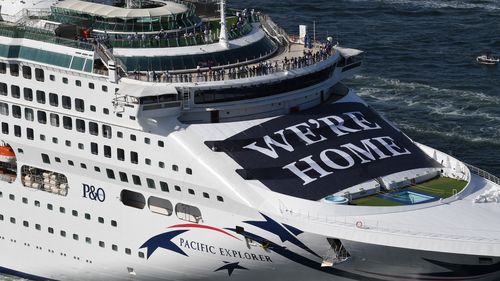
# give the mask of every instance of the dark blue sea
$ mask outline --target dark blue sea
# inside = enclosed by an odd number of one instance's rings
[[[254,1],[230,0],[229,5],[240,7],[255,8],[272,15],[274,21],[283,27],[291,34],[298,34],[298,24],[307,24],[311,33],[315,20],[317,40],[332,36],[343,46],[365,50],[364,68],[359,75],[345,82],[349,86],[355,89],[361,97],[415,140],[451,154],[468,163],[500,176],[500,67],[479,65],[475,60],[477,56],[489,52],[500,57],[500,1],[496,0],[334,0],[301,1],[285,0],[280,1],[258,0]]]

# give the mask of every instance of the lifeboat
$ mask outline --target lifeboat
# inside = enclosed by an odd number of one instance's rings
[[[16,156],[12,148],[8,145],[2,142],[0,142],[0,162],[12,163],[16,161]]]

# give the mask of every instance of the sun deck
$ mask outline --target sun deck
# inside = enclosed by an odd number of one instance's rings
[[[368,196],[356,199],[351,201],[351,205],[368,206],[392,206],[411,205],[415,204],[426,203],[448,198],[461,192],[466,187],[467,181],[443,177],[438,177],[422,183],[409,185],[411,186],[385,192],[381,192]]]

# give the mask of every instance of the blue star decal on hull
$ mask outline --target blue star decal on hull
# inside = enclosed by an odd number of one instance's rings
[[[318,255],[299,240],[296,237],[294,237],[304,232],[296,228],[286,225],[285,224],[286,228],[280,224],[269,217],[261,213],[265,220],[266,221],[243,221],[246,223],[257,227],[272,233],[276,235],[280,238],[282,242],[288,241],[293,244],[303,249],[317,257],[322,258]]]
[[[143,244],[140,248],[147,248],[147,259],[159,248],[161,248],[176,252],[185,256],[189,256],[174,243],[170,240],[175,237],[189,230],[176,230],[178,231],[173,231],[157,235],[151,238]]]
[[[248,270],[248,269],[239,265],[239,262],[232,263],[225,261],[224,260],[225,265],[213,271],[215,272],[223,270],[227,270],[228,271],[228,275],[231,276],[231,275],[235,269],[237,269]]]

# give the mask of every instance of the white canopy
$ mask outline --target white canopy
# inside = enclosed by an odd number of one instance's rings
[[[77,0],[65,0],[57,4],[56,7],[59,8],[71,10],[86,14],[108,18],[116,18],[129,19],[134,18],[157,17],[179,14],[187,12],[188,10],[187,6],[169,1],[157,0],[155,1],[163,3],[161,7],[142,9],[131,9],[116,7],[108,5]]]

